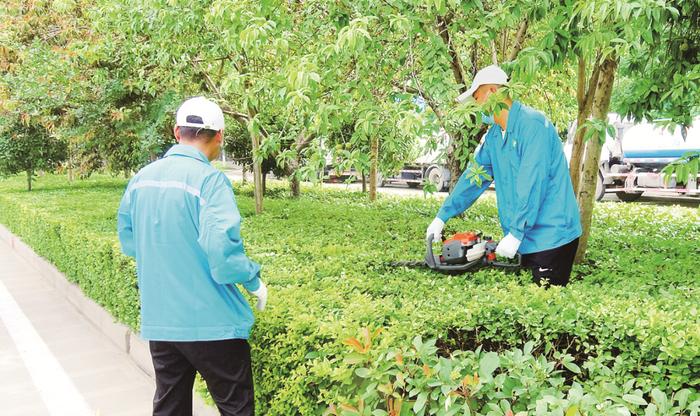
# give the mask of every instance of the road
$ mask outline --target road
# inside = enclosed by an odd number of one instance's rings
[[[641,204],[666,205],[678,205],[692,208],[696,208],[700,206],[700,198],[687,197],[681,196],[668,196],[667,194],[653,191],[647,191],[638,200],[632,203]],[[390,195],[400,197],[424,197],[424,192],[420,189],[409,188],[407,185],[392,184],[378,188],[378,192],[385,195]],[[361,183],[332,183],[324,182],[322,187],[328,189],[336,189],[354,191],[361,191],[362,188]],[[225,169],[224,171],[231,180],[236,181],[242,181],[242,171],[239,169]],[[601,201],[622,202],[612,193],[608,193]],[[449,194],[445,192],[437,192],[426,197],[434,198],[444,198]],[[275,184],[276,180],[270,174],[267,181]],[[494,189],[488,189],[485,194],[495,194]],[[247,180],[252,181],[252,174],[248,173]]]

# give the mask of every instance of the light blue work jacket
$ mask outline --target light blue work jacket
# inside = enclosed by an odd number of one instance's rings
[[[186,145],[175,145],[166,153],[165,157],[146,166],[132,178],[123,196],[118,212],[118,233],[123,253],[136,259],[141,306],[141,335],[148,340],[181,341],[195,341],[233,339],[247,339],[254,321],[252,309],[235,284],[242,284],[247,290],[256,291],[260,285],[260,266],[246,257],[240,233],[241,217],[236,205],[230,181],[225,175],[210,165],[208,159],[196,148]]]
[[[555,128],[542,113],[515,101],[510,109],[505,136],[499,124],[492,124],[475,156],[476,162],[483,167],[496,182],[496,189],[499,219],[504,235],[510,233],[522,242],[518,251],[522,254],[538,252],[565,245],[580,236],[582,232],[579,213],[561,141]],[[480,187],[467,178],[468,168],[459,179],[453,191],[444,202],[437,216],[445,222],[467,210],[490,184],[490,181],[483,181]]]

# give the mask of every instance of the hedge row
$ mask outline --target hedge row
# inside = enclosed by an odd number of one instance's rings
[[[667,397],[669,409],[678,406],[686,391],[685,406],[700,406],[697,393],[700,382],[700,293],[698,289],[700,215],[693,209],[607,203],[597,205],[587,263],[575,267],[573,281],[567,288],[546,290],[529,283],[528,273],[508,274],[493,269],[462,276],[443,276],[427,271],[388,267],[390,261],[422,258],[424,228],[437,210],[438,202],[430,199],[384,199],[369,205],[361,194],[308,190],[300,200],[288,199],[284,190],[272,188],[266,200],[266,212],[255,217],[250,187],[236,189],[239,206],[245,219],[243,231],[249,255],[263,264],[263,276],[271,288],[269,308],[259,315],[252,337],[258,411],[262,414],[319,414],[333,405],[339,415],[365,403],[364,414],[383,414],[391,397],[382,391],[388,383],[407,405],[415,406],[422,394],[452,397],[449,382],[437,380],[405,390],[396,379],[397,369],[378,366],[391,353],[411,354],[414,337],[434,340],[435,352],[420,362],[430,369],[446,361],[455,366],[476,349],[500,353],[500,363],[527,344],[534,363],[552,363],[558,372],[537,380],[541,397],[500,399],[535,412],[554,387],[560,400],[580,390],[594,406],[609,402],[612,413],[625,410],[637,414],[660,410],[660,393]],[[115,211],[126,181],[102,178],[67,185],[64,177],[44,177],[31,194],[21,191],[21,178],[0,182],[0,220],[123,322],[138,328],[138,298],[133,263],[119,254],[115,233]],[[499,235],[494,200],[484,197],[464,218],[447,224],[452,231],[477,230]],[[380,341],[358,358],[351,339],[358,338],[362,328],[381,329]],[[487,395],[471,409],[480,414],[506,414],[506,405]],[[480,380],[482,391],[498,392],[495,380]],[[452,376],[463,380],[470,371],[465,364]],[[507,375],[514,367],[506,365],[493,370]],[[564,380],[552,387],[550,379]],[[584,415],[586,406],[575,404]],[[452,401],[450,411],[460,407]],[[502,413],[489,406],[495,403]]]

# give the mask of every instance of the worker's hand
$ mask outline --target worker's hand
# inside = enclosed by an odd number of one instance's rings
[[[442,233],[445,223],[441,219],[436,217],[431,223],[427,229],[426,234],[426,240],[432,234],[434,240],[438,241],[442,238]]]
[[[266,305],[268,294],[267,288],[265,284],[260,280],[260,286],[257,290],[253,291],[249,291],[250,294],[254,296],[258,299],[256,307],[259,311],[263,311]]]
[[[500,241],[496,249],[496,254],[503,257],[512,258],[514,257],[521,243],[521,241],[516,238],[511,234],[509,233]]]

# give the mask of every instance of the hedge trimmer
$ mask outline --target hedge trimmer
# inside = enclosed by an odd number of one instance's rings
[[[455,234],[451,237],[443,241],[441,254],[433,254],[433,234],[426,239],[426,255],[424,261],[393,262],[389,265],[396,267],[427,268],[443,273],[456,274],[483,267],[494,267],[511,270],[515,270],[523,267],[521,255],[517,253],[514,262],[503,262],[497,261],[495,252],[498,243],[491,238],[486,236],[482,237],[481,233],[467,232]]]

